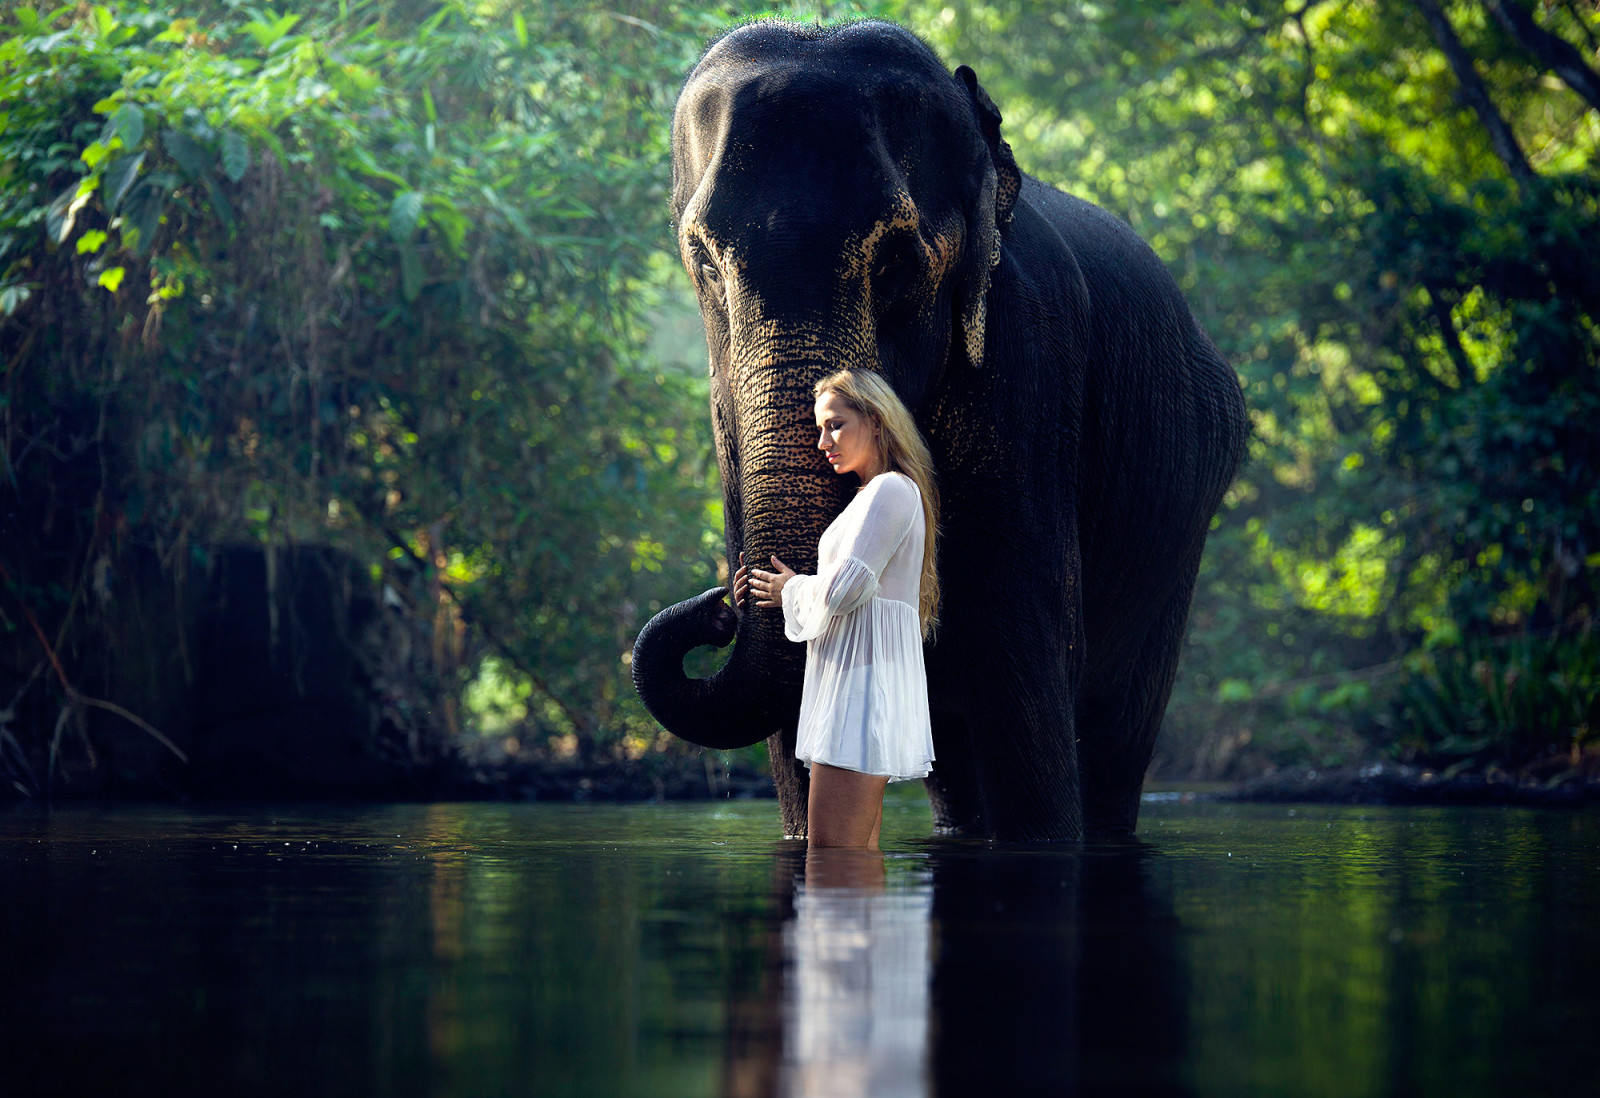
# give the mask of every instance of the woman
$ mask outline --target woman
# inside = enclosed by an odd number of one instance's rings
[[[796,756],[811,769],[807,835],[811,846],[877,848],[886,782],[926,777],[934,760],[921,643],[934,627],[939,595],[934,564],[937,504],[930,454],[906,408],[886,382],[869,371],[844,370],[823,379],[815,388],[819,446],[838,475],[856,474],[862,482],[856,496],[820,538],[818,575],[798,575],[773,555],[774,572],[751,567],[742,558],[733,583],[736,606],[753,595],[757,607],[783,609],[788,639],[808,642]]]

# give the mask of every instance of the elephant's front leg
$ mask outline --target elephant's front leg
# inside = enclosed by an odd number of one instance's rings
[[[1082,665],[1083,638],[1075,578],[1076,553],[1069,553],[1062,567],[992,568],[981,590],[958,585],[949,594],[949,632],[940,639],[944,667],[960,669],[959,710],[965,734],[936,739],[937,766],[945,772],[953,812],[977,802],[977,822],[956,825],[969,833],[1010,841],[1076,841],[1083,837],[1083,814],[1074,700]],[[1017,560],[1046,561],[1045,553],[1023,554]]]
[[[796,757],[797,718],[767,738],[766,742],[771,772],[780,811],[785,839],[805,840],[808,836],[807,811],[809,792],[809,771]]]
[[[967,715],[973,768],[979,790],[983,831],[986,838],[1009,841],[1076,841],[1083,837],[1083,815],[1074,712],[1067,664],[1052,650],[1004,644],[1004,638],[993,638],[983,674],[974,680]]]

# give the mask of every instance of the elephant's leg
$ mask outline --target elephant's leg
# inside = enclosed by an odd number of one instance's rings
[[[1076,841],[1083,837],[1083,818],[1073,705],[1063,669],[1044,669],[1042,673],[997,676],[994,684],[978,693],[968,717],[974,729],[972,743],[982,798],[984,830],[987,838],[1010,841]]]
[[[1198,551],[1185,566],[1184,579],[1162,607],[1142,646],[1137,660],[1111,689],[1097,689],[1079,700],[1078,711],[1086,838],[1105,840],[1131,838],[1136,825],[1143,781],[1174,683],[1199,560]]]
[[[981,836],[985,834],[981,796],[967,723],[961,714],[948,710],[934,709],[931,714],[932,730],[936,758],[931,773],[925,780],[935,828],[939,833],[966,836]]]
[[[770,767],[782,819],[784,837],[791,839],[806,839],[808,834],[807,821],[807,808],[809,796],[809,776],[805,766],[796,759],[797,724],[792,722],[766,739]]]

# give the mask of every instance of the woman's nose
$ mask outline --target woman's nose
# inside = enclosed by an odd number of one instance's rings
[[[823,450],[827,450],[827,433],[826,430],[819,432],[819,438],[817,444],[817,448]]]

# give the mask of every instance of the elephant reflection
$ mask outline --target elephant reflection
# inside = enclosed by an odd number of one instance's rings
[[[853,860],[788,857],[777,862],[779,907],[767,924],[763,979],[733,992],[723,1090],[727,1095],[851,1095],[1099,1092],[1186,1093],[1177,1069],[1186,1050],[1187,988],[1178,928],[1159,858],[1141,850],[1016,852],[933,843],[913,873],[885,875],[882,855],[849,852]]]

